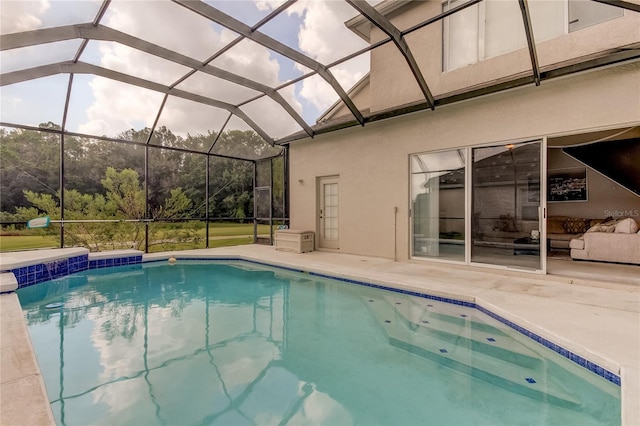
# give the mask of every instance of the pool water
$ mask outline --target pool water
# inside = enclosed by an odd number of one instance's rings
[[[242,262],[179,261],[173,266],[163,262],[86,271],[18,291],[57,424],[162,425],[248,424],[265,425],[323,424],[328,425],[465,425],[620,424],[620,388],[475,309],[276,268]]]

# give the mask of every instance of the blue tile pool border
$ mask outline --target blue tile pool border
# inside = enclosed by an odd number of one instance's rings
[[[110,258],[99,259],[95,259],[89,260],[89,269],[99,269],[117,266],[122,266],[140,264],[142,263],[142,254],[139,255]]]
[[[17,268],[10,270],[14,275],[18,283],[18,288],[21,288],[37,284],[54,279],[60,278],[74,273],[83,271],[88,269],[88,254],[55,260]]]
[[[142,255],[127,256],[101,259],[90,259],[88,254],[82,255],[45,262],[12,269],[10,270],[14,275],[18,283],[18,289],[37,284],[87,270],[98,269],[117,266],[133,265],[142,263]]]
[[[620,376],[549,340],[493,312],[474,302],[469,302],[447,297],[436,296],[420,292],[401,289],[354,279],[341,277],[253,260],[236,257],[178,257],[177,260],[190,261],[241,262],[250,263],[271,268],[275,268],[343,282],[447,303],[470,308],[474,308],[573,362],[595,374],[621,387],[621,380]],[[88,260],[88,254],[49,262],[17,268],[12,270],[18,282],[18,289],[89,269],[99,269],[118,266],[166,262],[167,259],[154,259],[143,261],[142,255],[105,259]]]

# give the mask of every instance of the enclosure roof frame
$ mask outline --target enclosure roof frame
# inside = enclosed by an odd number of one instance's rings
[[[80,45],[72,59],[6,72],[0,75],[0,87],[60,74],[69,74],[69,78],[62,120],[62,132],[67,133],[66,127],[70,96],[75,74],[93,75],[151,90],[164,95],[145,143],[149,144],[169,96],[174,96],[225,111],[229,114],[222,124],[215,141],[201,153],[213,155],[212,151],[219,137],[234,116],[241,120],[271,146],[281,145],[348,127],[363,126],[368,123],[477,97],[531,84],[538,86],[546,80],[613,64],[640,59],[640,47],[635,45],[600,53],[587,58],[541,67],[538,59],[528,0],[517,0],[520,7],[530,61],[528,71],[496,81],[437,96],[433,95],[406,39],[408,35],[479,3],[485,0],[469,0],[403,30],[391,22],[391,14],[412,4],[410,0],[386,0],[374,6],[363,0],[342,0],[358,14],[346,23],[356,34],[366,39],[354,26],[367,21],[382,31],[382,38],[357,51],[344,55],[330,63],[323,63],[306,54],[263,32],[261,28],[288,11],[298,0],[286,0],[251,25],[202,0],[174,0],[170,2],[237,35],[203,61],[115,29],[100,23],[112,4],[112,0],[103,0],[92,21],[6,34],[0,37],[0,51],[22,48],[72,40],[81,40]],[[425,100],[374,112],[358,109],[353,98],[355,94],[348,88],[342,88],[331,68],[388,43],[392,43],[405,60]],[[102,41],[116,43],[186,68],[187,72],[171,84],[161,84],[136,76],[134,72],[125,73],[83,62],[83,53],[90,41]],[[312,71],[273,87],[211,63],[243,40],[251,41]],[[349,110],[349,116],[309,125],[296,105],[286,99],[280,91],[314,75],[324,80],[336,94],[338,100],[321,118],[342,104]],[[226,102],[216,97],[181,89],[177,86],[197,72],[199,72],[256,92],[255,96],[236,102]],[[243,109],[245,105],[265,97],[273,101],[300,131],[278,138],[270,134]],[[625,10],[640,13],[640,3],[626,0],[590,0]],[[7,127],[32,128],[21,123],[1,123]]]

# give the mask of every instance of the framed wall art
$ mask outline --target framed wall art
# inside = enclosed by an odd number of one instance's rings
[[[587,174],[586,167],[577,167],[575,168],[548,170],[548,196],[547,200],[550,202],[565,202],[588,201]]]

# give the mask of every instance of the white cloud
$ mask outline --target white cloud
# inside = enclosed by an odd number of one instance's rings
[[[224,45],[221,39],[221,31],[212,25],[210,21],[172,2],[164,1],[138,1],[121,0],[112,2],[102,22],[103,24],[185,55],[198,59],[205,59]]]
[[[296,97],[295,92],[295,85],[289,85],[279,91],[280,95],[291,105],[296,112],[302,113],[302,105]]]
[[[102,20],[102,24],[177,52],[204,61],[238,35],[172,2],[162,1],[125,1],[113,0]],[[95,76],[89,86],[76,85],[73,91],[85,89],[82,112],[74,122],[75,130],[82,133],[114,136],[131,128],[139,128],[141,122],[151,127],[158,112],[163,94]],[[361,47],[363,42],[344,26],[344,21],[355,15],[355,11],[342,1],[300,1],[289,8],[288,13],[303,17],[298,33],[299,49],[322,63],[330,62]],[[186,73],[188,69],[116,43],[92,41],[80,60],[169,86]],[[8,32],[50,26],[51,22],[91,22],[100,1],[10,1],[2,0],[2,32]],[[211,64],[275,88],[281,84],[279,56],[272,55],[268,49],[253,42],[242,41]],[[178,134],[196,134],[218,129],[218,121],[227,114],[192,102],[167,102],[160,120]],[[296,91],[292,85],[280,92],[296,111],[308,118],[309,112],[303,110],[303,105],[321,111],[329,107],[338,97],[326,83],[313,78],[299,83],[300,91]],[[257,119],[252,107],[247,108],[255,122],[265,122],[271,133],[281,136],[301,129],[277,106],[261,110]],[[247,90],[240,96],[231,95],[229,85],[221,84],[214,87],[198,74],[182,83],[181,89],[212,96],[214,88],[222,99],[232,103],[246,99]],[[365,58],[343,64],[331,70],[346,91],[368,70],[368,62]],[[262,10],[277,8],[283,0],[255,0],[255,5]]]
[[[324,79],[317,75],[316,75],[303,80],[300,91],[300,96],[305,99],[319,111],[322,112],[334,103],[339,98],[337,94],[329,84]]]
[[[299,49],[308,56],[323,64],[328,64],[360,49],[366,47],[366,43],[345,26],[345,22],[358,13],[344,1],[331,1],[303,0],[296,3],[286,10],[290,14],[297,14],[303,18],[303,22],[299,30],[298,37]],[[315,77],[304,79],[300,95],[319,110],[323,111],[330,107],[338,98],[337,93],[324,80]],[[369,55],[364,55],[356,59],[345,62],[335,67],[330,70],[346,92],[369,71]],[[256,0],[263,4],[265,0]]]
[[[190,68],[178,64],[138,50],[127,46],[112,42],[99,42],[99,47],[100,65],[109,69],[125,73],[131,73],[135,71],[134,75],[137,77],[169,86],[188,72]]]
[[[246,105],[241,108],[248,115],[266,132],[272,137],[277,139],[295,132],[299,127],[291,116],[274,101],[267,97],[263,97]],[[270,114],[265,114],[264,111],[270,111]]]
[[[96,15],[102,2],[101,0],[65,0],[61,1],[39,0],[1,0],[0,5],[1,10],[0,17],[1,33],[5,34],[48,27],[54,27],[78,23],[85,23],[92,22]]]
[[[272,10],[276,9],[286,1],[283,0],[254,0],[254,2],[257,8],[262,11],[268,10]]]
[[[219,131],[227,117],[229,113],[225,110],[201,104],[180,98],[174,97],[169,97],[161,116],[158,122],[158,126],[165,126],[174,133],[183,136],[187,134],[206,134],[210,131]]]
[[[268,49],[250,40],[243,40],[211,64],[269,86],[277,86],[280,82],[278,76],[280,66],[277,60],[272,58]]]
[[[94,102],[86,111],[88,121],[78,127],[78,132],[93,135],[105,135],[113,137],[122,132],[137,127],[132,123],[143,122],[147,126],[151,126],[157,114],[163,95],[157,92],[153,92],[145,89],[100,77],[94,77],[88,85],[94,97]]]
[[[0,21],[2,34],[7,34],[11,33],[36,29],[42,27],[42,17],[49,8],[49,1],[45,0],[37,1],[2,1],[0,5],[2,12],[0,15]]]
[[[349,411],[344,406],[327,394],[314,389],[312,393],[304,400],[301,407],[289,421],[292,424],[339,424],[350,425],[355,423]]]
[[[8,96],[3,93],[0,99],[1,103],[2,121],[11,122],[10,116],[10,115],[5,113],[8,111],[18,110],[23,102],[23,99],[19,97],[10,95]]]
[[[23,47],[0,52],[0,58],[1,72],[6,73],[25,69],[73,59],[81,43],[79,39],[74,39],[50,43]]]
[[[216,26],[190,12],[183,16],[186,9],[167,2],[154,3],[153,15],[149,17],[145,2],[113,2],[104,21],[106,25],[198,59],[205,59],[226,43],[238,37],[233,32]],[[114,135],[133,127],[132,123],[142,122],[151,127],[156,116],[162,98],[161,94],[104,79],[94,79],[91,88],[95,100],[87,111],[88,122],[80,126],[79,133]],[[133,75],[169,86],[187,73],[187,69],[170,62],[159,59],[130,48],[112,43],[101,43],[99,65],[104,67]],[[214,61],[213,65],[273,87],[281,84],[278,78],[280,66],[277,60],[271,57],[269,50],[254,42],[243,41]],[[198,103],[170,97],[163,110],[158,125],[164,125],[179,135],[205,133],[218,130],[229,112]],[[197,72],[182,83],[177,88],[194,93],[214,97],[232,104],[259,94],[240,87],[241,95],[231,93],[233,83],[220,83]],[[268,123],[269,133],[284,135],[300,130],[289,117],[277,107],[260,111],[260,117],[250,114],[256,122]],[[291,91],[283,91],[283,95],[300,112],[302,108]],[[142,21],[139,16],[147,16]],[[165,30],[170,25],[172,31]]]
[[[204,58],[223,45],[220,33],[207,21],[170,2],[136,2],[114,1],[102,22],[106,25],[164,47],[198,59]],[[82,133],[114,136],[131,128],[139,128],[133,123],[142,123],[151,128],[158,113],[163,97],[162,93],[140,88],[96,76],[89,85],[94,99],[86,114],[89,121],[80,125],[78,131]],[[116,43],[102,42],[99,49],[98,65],[107,68],[167,86],[171,85],[188,72],[189,68],[177,64]],[[201,133],[206,134],[208,130],[217,130],[211,115],[211,108],[194,102],[174,101],[171,97],[163,111],[160,124],[169,127],[173,132],[181,135]]]
[[[356,15],[355,10],[344,1],[327,1],[305,0],[296,3],[288,9],[288,13],[296,13],[304,18],[302,26],[298,35],[299,45],[302,51],[323,64],[328,64],[360,48],[366,47],[366,43],[345,26],[344,22]]]
[[[199,93],[221,101],[233,104],[237,104],[243,102],[260,95],[260,92],[208,74],[203,72],[197,72],[180,84],[175,88],[193,93]]]

